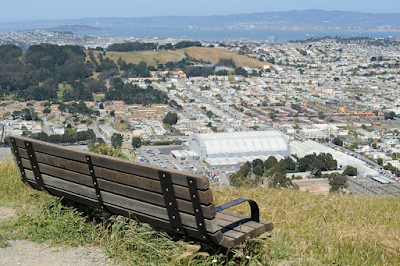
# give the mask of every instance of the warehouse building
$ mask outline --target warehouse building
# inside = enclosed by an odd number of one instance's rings
[[[189,150],[197,153],[210,167],[217,168],[233,168],[238,167],[249,161],[259,158],[265,160],[270,156],[275,156],[278,160],[286,157],[290,155],[289,141],[286,135],[276,130],[270,130],[268,131],[238,132],[232,133],[200,134],[192,134],[189,139]]]

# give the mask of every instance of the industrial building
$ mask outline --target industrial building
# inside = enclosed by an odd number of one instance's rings
[[[278,160],[286,157],[290,155],[289,140],[285,134],[275,130],[269,130],[267,131],[241,132],[229,133],[205,134],[192,134],[189,139],[189,150],[197,153],[210,167],[217,168],[237,167],[248,161],[252,161],[258,158],[265,160],[270,156],[275,156]]]

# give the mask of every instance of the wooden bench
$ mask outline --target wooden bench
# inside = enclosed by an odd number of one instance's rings
[[[212,194],[207,177],[149,166],[131,161],[93,153],[74,150],[48,143],[18,136],[9,136],[8,139],[23,182],[35,189],[45,191],[52,195],[65,198],[98,208],[102,208],[112,213],[129,217],[135,217],[140,221],[178,232],[200,240],[214,243],[229,248],[243,243],[247,237],[252,238],[273,229],[273,223],[259,220],[259,210],[257,204],[251,200],[241,198],[217,207],[213,203]],[[251,217],[238,215],[224,210],[235,205],[248,201],[251,208]]]

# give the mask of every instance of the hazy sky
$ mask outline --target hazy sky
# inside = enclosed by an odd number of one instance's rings
[[[137,17],[152,16],[175,15],[225,15],[239,13],[243,13],[313,9],[351,11],[356,11],[376,13],[400,13],[400,5],[398,1],[392,0],[337,0],[333,1],[317,0],[245,0],[199,0],[195,1],[191,0],[155,0],[151,1],[147,0],[142,1],[126,0],[113,0],[109,1],[99,0],[28,0],[14,0],[12,1],[0,0],[0,21],[12,21],[46,19],[72,19],[88,17]]]

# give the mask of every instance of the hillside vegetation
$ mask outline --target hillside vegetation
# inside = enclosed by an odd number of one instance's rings
[[[152,66],[156,67],[160,63],[164,64],[168,62],[174,62],[178,61],[181,57],[180,55],[172,51],[141,51],[125,52],[121,52],[107,51],[105,56],[103,56],[104,59],[107,58],[114,61],[116,64],[120,56],[122,60],[125,60],[127,64],[131,63],[133,64],[137,64],[143,61]],[[99,53],[104,53],[101,51],[93,51],[95,58],[97,59]],[[88,50],[86,50],[86,61],[91,59],[88,54]]]
[[[183,238],[172,233],[132,220],[128,221],[121,217],[112,216],[105,212],[65,200],[58,199],[27,187],[20,181],[16,166],[12,160],[5,158],[0,164],[0,206],[7,206],[17,208],[19,213],[17,217],[7,221],[0,221],[0,247],[7,247],[7,239],[26,239],[37,242],[47,241],[55,245],[76,246],[80,245],[99,247],[123,265],[252,265],[278,265],[282,260],[292,265],[400,265],[400,199],[389,197],[345,196],[337,194],[318,195],[286,189],[265,189],[260,187],[251,189],[233,188],[223,188],[213,189],[215,204],[218,205],[240,197],[252,198],[258,202],[262,219],[274,222],[275,227],[273,231],[249,240],[242,246],[227,250],[220,247]],[[240,205],[231,209],[236,213],[249,215],[249,206]]]
[[[222,48],[217,48],[195,47],[190,47],[182,49],[177,51],[183,54],[187,53],[189,56],[198,60],[208,61],[213,64],[217,64],[220,58],[225,59],[231,58],[235,61],[236,67],[241,67],[245,66],[252,67],[262,67],[265,65],[272,65],[267,62],[262,62],[256,59],[249,57],[245,55],[239,55],[238,53],[230,51],[226,49]]]

